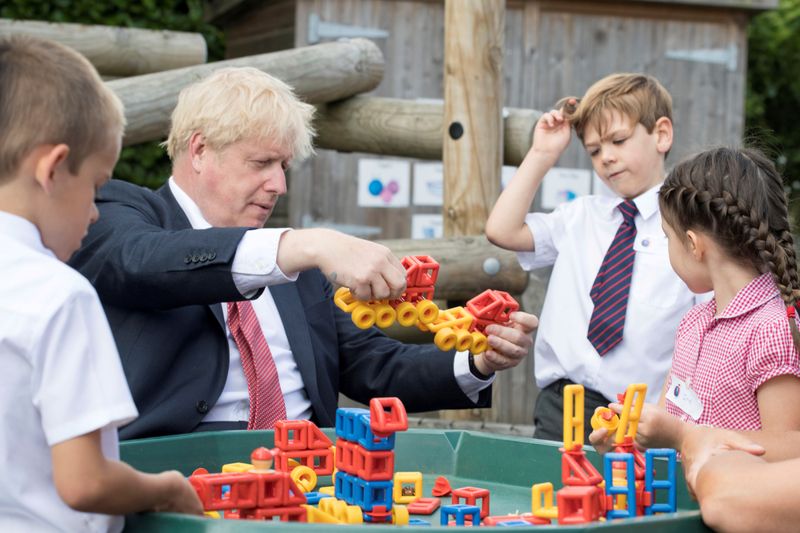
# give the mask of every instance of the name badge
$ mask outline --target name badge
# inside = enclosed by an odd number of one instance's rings
[[[703,409],[702,403],[697,395],[692,389],[689,382],[685,382],[673,375],[666,395],[666,400],[668,401],[690,416],[693,420],[697,421],[701,416]]]

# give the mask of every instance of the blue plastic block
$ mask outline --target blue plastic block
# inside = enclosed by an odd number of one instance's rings
[[[447,526],[451,517],[453,517],[457,526],[464,526],[466,517],[471,515],[472,524],[476,525],[480,524],[480,508],[476,506],[463,504],[455,504],[451,505],[442,506],[440,512],[441,526]]]
[[[413,526],[430,526],[433,525],[429,522],[421,519],[415,518],[409,518],[409,520],[408,525]]]
[[[367,481],[360,478],[354,478],[355,482],[354,493],[355,504],[368,512],[372,511],[375,506],[385,506],[387,510],[391,510],[393,502],[393,481]]]
[[[524,520],[510,520],[497,523],[497,527],[529,527],[533,525],[531,523]]]
[[[634,455],[631,453],[607,453],[604,457],[604,474],[606,490],[607,495],[616,495],[625,494],[627,497],[627,510],[609,508],[606,516],[608,519],[619,518],[631,518],[636,517],[636,495],[634,461]],[[612,464],[616,462],[622,462],[626,463],[626,472],[627,486],[613,486],[613,473]]]
[[[644,509],[645,515],[651,515],[655,513],[668,513],[675,512],[677,507],[676,482],[676,450],[663,448],[665,449],[648,449],[645,454],[646,467],[645,474],[645,491],[651,493],[653,504]],[[667,478],[662,480],[654,480],[654,466],[653,462],[656,457],[662,457],[667,459]],[[667,490],[667,502],[656,503],[656,490]]]
[[[354,429],[356,434],[355,439],[361,446],[370,451],[385,451],[394,449],[395,441],[395,432],[388,437],[382,438],[375,436],[370,427],[370,416],[368,414],[357,417]]]
[[[337,437],[354,442],[357,440],[355,426],[357,417],[365,414],[369,417],[369,410],[361,408],[338,408],[336,412],[336,418],[335,427]]]
[[[307,504],[312,505],[317,505],[321,499],[329,496],[323,493],[314,491],[316,492],[309,492],[305,494],[307,500]]]

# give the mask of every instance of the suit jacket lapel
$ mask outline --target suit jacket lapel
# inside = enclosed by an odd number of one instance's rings
[[[164,199],[168,206],[168,229],[191,229],[192,227],[188,218],[171,192],[168,183],[167,182],[155,192]],[[226,327],[221,304],[213,304],[208,306],[224,331]]]
[[[297,363],[310,401],[315,412],[319,412],[322,403],[317,384],[317,374],[316,363],[307,322],[296,283],[287,283],[268,287],[273,297],[284,327],[292,353]]]

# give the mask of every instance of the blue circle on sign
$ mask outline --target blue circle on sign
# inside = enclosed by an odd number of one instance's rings
[[[383,189],[383,185],[379,179],[373,179],[368,186],[369,193],[374,196],[380,195]]]

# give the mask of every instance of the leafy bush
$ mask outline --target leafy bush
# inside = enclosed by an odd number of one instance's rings
[[[208,49],[208,61],[216,61],[224,58],[224,43],[222,31],[203,20],[203,0],[140,0],[133,2],[126,0],[3,0],[0,4],[0,17],[10,19],[35,20],[143,28],[150,29],[198,32],[204,36]],[[165,151],[154,141],[124,148],[115,171],[115,177],[153,188],[160,186],[170,174],[170,163]]]

